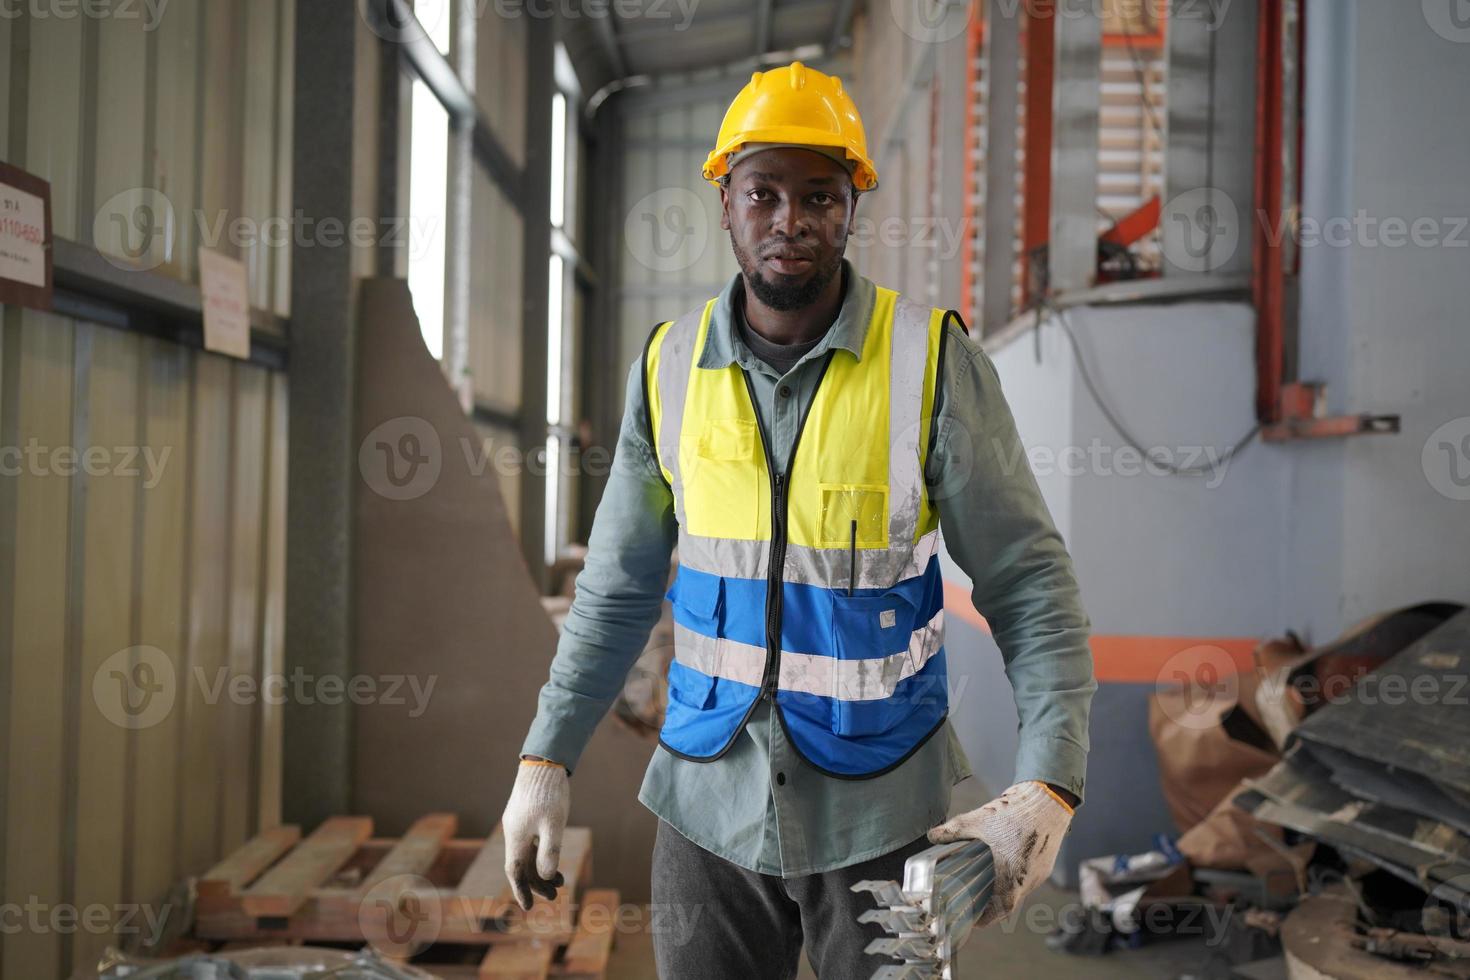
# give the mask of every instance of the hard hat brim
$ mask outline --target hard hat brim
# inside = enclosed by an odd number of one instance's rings
[[[813,146],[830,147],[842,150],[847,159],[853,162],[852,177],[855,188],[859,191],[868,191],[876,188],[878,182],[875,168],[868,158],[854,151],[850,145],[823,130],[787,126],[772,129],[747,131],[717,148],[709,154],[702,170],[702,177],[718,187],[720,179],[729,175],[728,156],[750,143],[769,143],[791,146]]]

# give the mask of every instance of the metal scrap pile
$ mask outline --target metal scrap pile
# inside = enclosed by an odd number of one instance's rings
[[[1342,881],[1336,893],[1357,905],[1356,926],[1343,940],[1378,970],[1397,960],[1441,975],[1470,977],[1470,766],[1470,612],[1439,604],[1416,607],[1382,621],[1419,635],[1376,669],[1357,673],[1343,690],[1333,692],[1303,682],[1305,663],[1282,664],[1284,683],[1271,693],[1273,708],[1284,722],[1302,719],[1284,735],[1282,760],[1262,777],[1247,779],[1233,803],[1255,818],[1290,830],[1327,846],[1339,863]],[[1337,963],[1334,975],[1351,976],[1353,967]]]
[[[1182,834],[1175,842],[1161,834],[1149,854],[1092,858],[1081,865],[1085,917],[1065,924],[1048,943],[1067,952],[1097,954],[1165,938],[1202,935],[1210,954],[1200,977],[1250,976],[1245,965],[1274,960],[1284,969],[1293,964],[1292,937],[1309,937],[1302,976],[1387,977],[1391,968],[1470,978],[1470,612],[1456,604],[1431,602],[1376,617],[1323,646],[1308,650],[1292,635],[1257,647],[1252,669],[1236,671],[1233,664],[1210,664],[1177,688],[1160,689],[1150,701],[1150,731],[1159,761],[1163,794]]]
[[[432,975],[410,966],[388,960],[370,948],[355,952],[304,946],[253,949],[229,953],[200,953],[166,959],[148,959],[131,957],[110,949],[97,968],[98,980],[328,980],[434,980]]]

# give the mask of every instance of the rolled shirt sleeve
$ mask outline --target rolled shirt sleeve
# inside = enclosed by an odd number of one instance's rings
[[[1096,684],[1089,645],[1090,623],[1082,605],[1071,559],[1036,483],[993,362],[961,329],[949,326],[937,438],[927,470],[948,552],[973,582],[972,602],[989,624],[1004,661],[1021,722],[1015,781],[1040,780],[1083,796],[1090,707]]]
[[[677,530],[672,493],[663,479],[647,437],[640,358],[630,369],[623,421],[607,485],[596,513],[584,568],[577,577],[575,594],[546,682],[539,692],[537,713],[520,751],[560,762],[572,771],[601,719],[614,702],[660,615]]]

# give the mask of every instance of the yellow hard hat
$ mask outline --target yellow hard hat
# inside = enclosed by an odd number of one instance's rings
[[[750,81],[732,101],[721,124],[716,147],[708,156],[701,175],[716,185],[729,171],[728,157],[749,143],[840,148],[854,167],[850,167],[856,190],[867,191],[878,186],[877,172],[868,156],[864,127],[855,105],[843,88],[840,78],[809,68],[798,61],[783,68],[752,74]]]

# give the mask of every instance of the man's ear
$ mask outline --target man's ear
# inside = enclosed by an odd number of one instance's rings
[[[731,227],[729,212],[729,206],[730,198],[727,184],[722,184],[719,189],[721,198],[721,228],[728,231]]]

